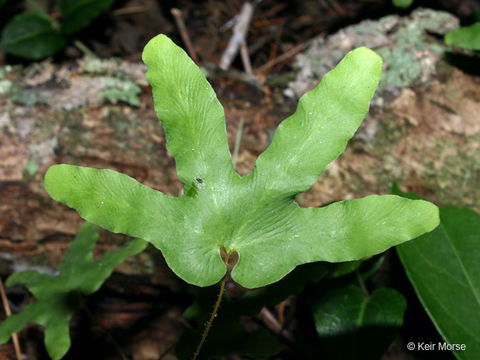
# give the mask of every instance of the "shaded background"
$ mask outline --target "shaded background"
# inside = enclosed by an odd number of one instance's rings
[[[179,8],[200,61],[225,108],[229,144],[233,152],[239,125],[243,121],[237,168],[242,175],[251,171],[257,156],[267,147],[277,125],[295,109],[298,97],[310,88],[352,48],[365,45],[379,51],[386,63],[384,76],[368,117],[342,156],[329,166],[325,173],[311,189],[296,199],[303,206],[318,206],[332,201],[388,192],[394,180],[405,190],[417,192],[439,205],[466,206],[480,211],[480,120],[480,98],[478,57],[472,62],[470,53],[443,46],[443,35],[461,24],[471,24],[480,8],[479,1],[417,1],[407,10],[396,9],[389,1],[300,1],[265,0],[256,3],[246,42],[255,76],[247,76],[239,56],[228,71],[220,71],[217,66],[231,36],[228,24],[240,11],[243,1],[118,1],[111,8],[74,36],[94,52],[99,59],[87,58],[73,43],[52,57],[36,63],[4,54],[1,58],[0,117],[0,273],[3,280],[15,270],[34,269],[50,272],[57,268],[82,220],[76,213],[50,199],[43,188],[42,179],[47,168],[55,163],[68,163],[121,171],[156,189],[172,195],[181,195],[182,187],[176,176],[173,159],[166,150],[162,129],[154,114],[151,93],[140,58],[143,47],[150,38],[164,32],[183,47],[183,41],[170,9]],[[100,291],[88,299],[88,307],[96,317],[95,321],[82,313],[74,318],[72,330],[73,346],[66,359],[84,358],[86,352],[94,359],[118,358],[115,348],[105,334],[106,328],[134,359],[175,359],[174,346],[187,326],[181,315],[198,293],[171,273],[157,250],[151,249],[121,265]],[[407,297],[408,306],[404,324],[384,359],[450,359],[450,353],[409,352],[404,345],[409,341],[440,341],[439,336],[416,298],[394,251],[389,251],[381,267],[368,283],[369,287],[388,286],[397,288]],[[304,301],[319,289],[307,288],[300,296],[287,298],[280,307],[269,307],[279,323],[292,334],[301,333],[311,344],[321,346],[314,329],[310,311]],[[21,342],[28,359],[44,359],[42,332],[33,326],[20,333]],[[280,339],[282,351],[276,358],[299,358],[297,350],[260,317],[245,319],[245,327],[264,327]],[[0,28],[25,8],[24,2],[7,1],[0,14]],[[24,289],[17,287],[7,291],[14,311],[33,299]],[[96,250],[100,253],[126,241],[124,237],[104,232]],[[38,1],[54,17],[60,16],[54,1]],[[0,356],[14,358],[10,344],[0,347]],[[230,283],[229,292],[242,291]],[[229,355],[233,360],[244,357]]]

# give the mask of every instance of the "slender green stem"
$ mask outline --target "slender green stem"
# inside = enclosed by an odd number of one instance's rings
[[[212,313],[204,331],[201,339],[193,355],[192,360],[196,360],[202,348],[209,331],[213,322],[213,321],[217,314],[223,295],[225,289],[226,277],[225,275],[221,283],[220,291],[218,296]],[[228,266],[229,253],[227,253],[224,263]]]
[[[244,121],[243,116],[240,120],[237,132],[235,141],[233,154],[232,158],[232,162],[235,170],[238,155],[240,146],[241,140],[243,133]]]
[[[370,295],[367,289],[363,279],[359,270],[357,268],[355,271],[357,279],[363,292],[364,292],[367,297],[371,296]]]
[[[96,58],[97,58],[96,54],[91,50],[82,42],[79,40],[74,40],[73,42],[76,47],[89,57]]]

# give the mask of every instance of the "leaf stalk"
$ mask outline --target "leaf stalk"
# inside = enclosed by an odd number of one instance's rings
[[[222,280],[220,290],[212,313],[204,331],[201,339],[193,355],[192,360],[196,360],[202,348],[207,336],[210,329],[212,325],[213,321],[217,314],[223,295],[225,289],[226,279],[227,276],[225,275]],[[231,253],[227,253],[224,261],[227,266],[228,266],[228,262],[230,254]]]
[[[362,290],[369,299],[370,295],[366,287],[365,283],[359,270],[357,268],[355,271],[358,282]]]

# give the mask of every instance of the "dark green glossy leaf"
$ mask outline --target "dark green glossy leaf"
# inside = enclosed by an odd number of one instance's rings
[[[30,59],[40,59],[54,54],[64,48],[66,40],[62,35],[57,33],[53,28],[50,17],[41,11],[28,11],[14,17],[5,27],[2,34],[2,43],[5,50],[14,55]]]
[[[448,33],[445,37],[445,44],[450,45],[461,47],[466,49],[475,50],[480,50],[480,21],[470,26],[463,27],[454,30]]]
[[[359,48],[349,53],[322,81],[318,87],[301,98],[296,112],[279,125],[271,144],[259,157],[252,173],[242,177],[233,170],[227,140],[223,110],[206,78],[185,52],[164,35],[158,35],[145,46],[143,58],[149,69],[147,76],[152,85],[156,112],[164,128],[169,152],[175,157],[178,176],[185,186],[183,196],[174,198],[153,190],[122,174],[108,170],[99,170],[58,164],[50,168],[45,177],[45,188],[54,199],[78,210],[82,217],[111,231],[124,233],[147,240],[160,249],[172,270],[187,282],[205,287],[218,282],[227,272],[221,256],[222,247],[228,253],[237,252],[239,259],[232,272],[232,278],[244,287],[251,288],[259,287],[278,281],[298,265],[317,261],[340,262],[357,260],[372,256],[433,229],[438,223],[438,209],[433,204],[423,201],[413,201],[390,195],[343,201],[319,208],[300,208],[295,201],[295,194],[308,190],[329,163],[343,151],[368,111],[370,100],[381,76],[382,62],[379,56],[367,48]]]
[[[26,306],[21,313],[10,316],[0,324],[0,344],[5,343],[10,337],[12,333],[20,331],[28,322],[36,323],[45,327],[45,344],[50,357],[55,360],[60,359],[65,355],[70,347],[69,322],[72,316],[81,305],[83,296],[89,295],[98,290],[119,263],[123,262],[126,257],[137,254],[145,248],[146,242],[139,239],[133,240],[125,247],[117,251],[106,253],[99,261],[93,261],[92,251],[98,238],[98,229],[94,224],[85,223],[79,230],[77,235],[60,267],[60,275],[53,277],[33,271],[17,272],[10,276],[7,282],[7,286],[11,286],[24,283],[37,299],[36,303]]]
[[[334,289],[323,294],[313,306],[313,314],[317,332],[322,341],[322,345],[329,355],[329,359],[379,359],[394,338],[396,333],[403,322],[403,316],[406,309],[406,302],[402,295],[392,289],[383,288],[375,290],[372,294],[367,295],[357,286],[350,285],[346,287]]]
[[[111,7],[114,1],[115,0],[57,0],[58,5],[62,15],[62,31],[66,34],[71,34],[81,29],[90,23],[95,18],[103,12]]]
[[[480,285],[480,215],[473,210],[458,208],[440,208],[440,224],[433,232],[426,234],[407,244],[397,247],[397,251],[408,276],[420,300],[442,337],[450,344],[466,344],[466,350],[453,351],[458,359],[470,360],[477,359],[480,352]],[[418,195],[403,194],[397,187],[393,192],[410,197],[418,197]]]

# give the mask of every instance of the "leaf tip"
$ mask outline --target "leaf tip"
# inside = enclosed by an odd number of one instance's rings
[[[154,61],[157,56],[156,54],[167,46],[175,45],[171,39],[167,36],[163,34],[159,34],[148,41],[144,48],[142,55],[142,61],[148,66]]]
[[[379,54],[369,48],[365,47],[360,47],[351,51],[347,56],[355,56],[362,60],[362,66],[367,66],[372,69],[374,74],[380,78],[382,73],[383,65],[383,60]]]
[[[405,199],[415,205],[413,214],[415,217],[418,224],[421,225],[421,232],[416,234],[412,239],[424,234],[430,232],[436,228],[440,223],[440,215],[439,208],[434,204],[428,201],[421,199]]]
[[[69,166],[64,164],[57,164],[49,167],[44,177],[44,186],[47,192],[53,199],[57,200],[55,196],[57,192],[55,191],[58,187],[60,179],[62,178],[64,174],[65,166]]]
[[[391,189],[391,194],[407,199],[415,201],[414,203],[419,205],[418,210],[422,212],[417,216],[424,220],[425,232],[429,232],[435,229],[440,223],[440,211],[438,207],[434,204],[426,200],[417,194],[415,193],[409,193],[403,192],[400,188],[397,183],[393,183]]]
[[[440,212],[438,207],[434,204],[430,202],[422,200],[426,203],[427,208],[426,213],[428,210],[430,221],[428,225],[430,228],[429,232],[430,231],[434,230],[440,223]]]

